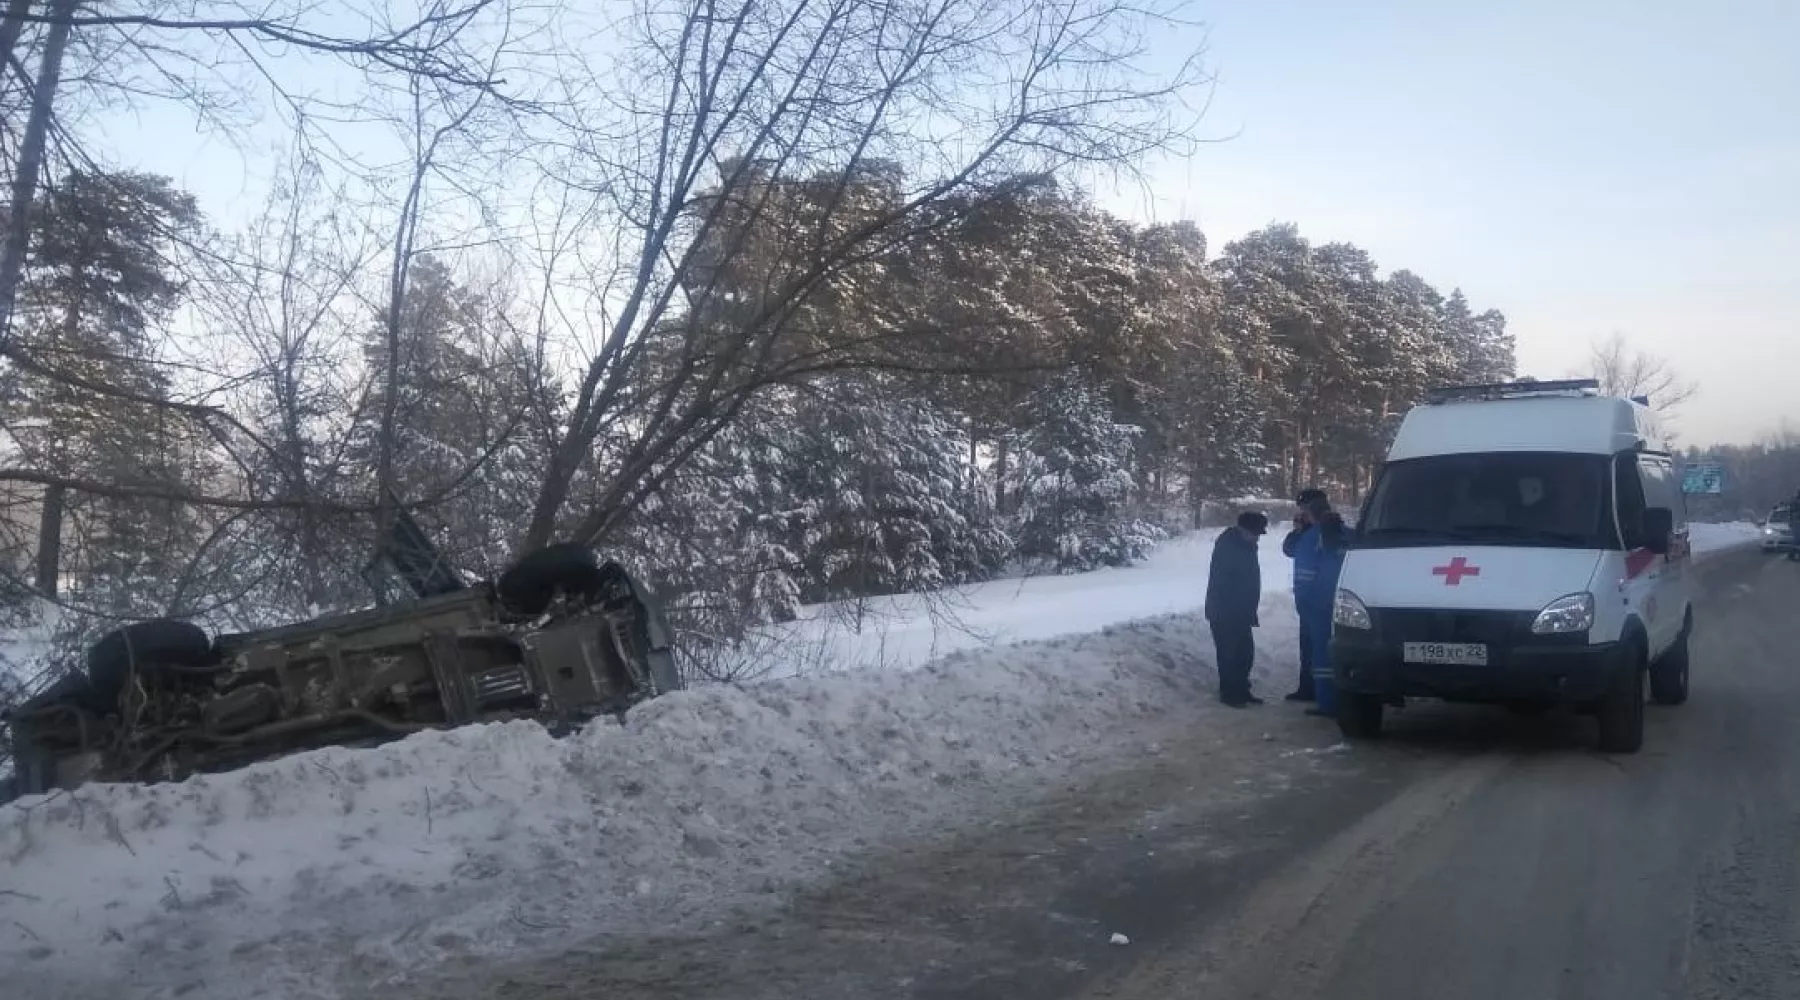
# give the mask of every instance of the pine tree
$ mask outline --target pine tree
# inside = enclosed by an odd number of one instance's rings
[[[34,209],[30,252],[18,309],[14,345],[22,357],[0,380],[0,394],[21,453],[32,465],[80,479],[181,488],[212,474],[201,431],[159,403],[171,399],[172,381],[157,361],[156,328],[184,294],[172,263],[176,241],[199,222],[193,198],[173,188],[165,177],[75,172],[47,192]],[[174,501],[91,496],[51,485],[42,496],[36,586],[54,594],[65,580],[85,593],[83,599],[122,613],[155,613],[167,596],[200,532],[192,510]]]
[[[1128,505],[1135,483],[1131,473],[1132,452],[1138,429],[1115,421],[1103,397],[1074,375],[1064,375],[1034,394],[1027,404],[1028,428],[1017,435],[1013,493],[1018,499],[1015,533],[1020,556],[1045,562],[1060,572],[1079,572],[1103,566],[1125,565],[1142,557],[1163,534],[1159,528],[1134,516]]]
[[[1456,358],[1456,370],[1459,380],[1468,384],[1484,384],[1508,381],[1516,375],[1515,338],[1507,331],[1505,316],[1496,309],[1474,315],[1460,287],[1453,291],[1444,308],[1447,337]]]
[[[904,382],[859,378],[814,384],[795,414],[799,422],[787,477],[796,497],[804,500],[812,516],[795,545],[806,554],[808,599],[823,600],[931,590],[988,577],[1001,566],[1011,548],[1004,534],[982,519],[985,505],[973,498],[964,461],[969,442],[960,420],[917,398]]]
[[[541,466],[544,425],[555,404],[539,376],[540,367],[527,348],[505,337],[504,305],[458,281],[444,262],[422,255],[412,266],[402,311],[398,357],[390,360],[386,330],[372,325],[364,348],[369,390],[357,413],[348,451],[353,467],[373,471],[386,404],[386,370],[391,361],[397,365],[398,398],[394,409],[395,477],[403,502],[434,501],[424,516],[452,564],[480,573],[501,570],[520,529],[515,514],[531,497],[530,473]]]

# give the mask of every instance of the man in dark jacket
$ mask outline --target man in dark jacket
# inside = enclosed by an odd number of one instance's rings
[[[1220,699],[1226,705],[1239,708],[1263,703],[1250,690],[1250,676],[1255,654],[1253,629],[1260,624],[1258,617],[1261,588],[1259,540],[1268,530],[1268,517],[1256,512],[1241,512],[1234,527],[1223,532],[1216,541],[1211,559],[1205,612],[1215,643]]]

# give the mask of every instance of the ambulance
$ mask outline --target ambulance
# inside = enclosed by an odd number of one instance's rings
[[[1602,751],[1634,754],[1643,743],[1646,693],[1659,704],[1678,705],[1688,698],[1690,645],[1694,631],[1692,557],[1679,471],[1646,400],[1604,396],[1592,379],[1444,388],[1407,414],[1359,515],[1336,593],[1331,651],[1340,694],[1339,725],[1347,739],[1379,736],[1386,707],[1412,697],[1499,704],[1523,713],[1565,703],[1596,715]]]

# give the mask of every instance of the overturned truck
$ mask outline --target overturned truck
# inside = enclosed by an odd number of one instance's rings
[[[535,719],[563,731],[602,715],[621,715],[634,704],[681,687],[667,627],[652,597],[618,563],[602,562],[585,546],[559,543],[532,553],[494,580],[471,580],[445,564],[414,521],[402,511],[366,573],[383,601],[374,608],[253,632],[212,637],[193,623],[173,620],[142,621],[108,633],[88,650],[85,673],[65,677],[10,713],[17,795],[94,782],[178,780],[320,746],[372,746],[426,729],[518,718]]]

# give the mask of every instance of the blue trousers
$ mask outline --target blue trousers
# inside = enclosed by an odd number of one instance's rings
[[[1332,609],[1328,606],[1323,608],[1300,608],[1302,641],[1309,649],[1316,709],[1320,714],[1335,715],[1337,704],[1335,677],[1330,655],[1330,640],[1332,629]]]

